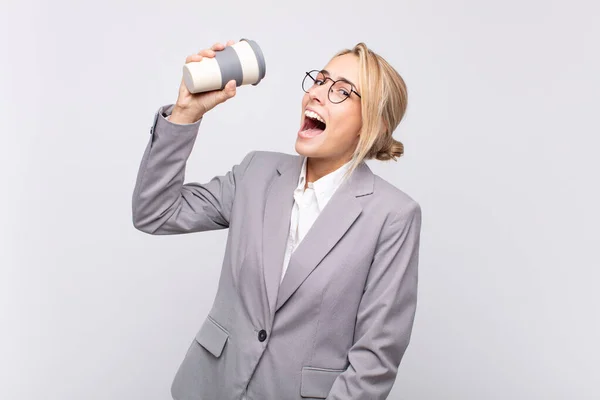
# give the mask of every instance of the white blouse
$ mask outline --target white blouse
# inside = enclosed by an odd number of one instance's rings
[[[280,282],[282,281],[290,261],[291,255],[300,243],[315,221],[335,192],[343,182],[344,175],[350,166],[351,160],[334,171],[322,177],[314,182],[308,182],[308,186],[305,191],[307,157],[305,158],[302,167],[297,186],[294,192],[294,202],[291,216],[290,227]]]

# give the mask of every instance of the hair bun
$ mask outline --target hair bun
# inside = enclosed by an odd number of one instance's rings
[[[404,153],[404,145],[400,142],[392,138],[391,143],[380,150],[376,153],[375,158],[381,161],[386,161],[391,159],[396,160],[396,158],[401,157]]]

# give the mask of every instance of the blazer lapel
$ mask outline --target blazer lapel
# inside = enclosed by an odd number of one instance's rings
[[[327,204],[292,255],[286,273],[278,291],[275,311],[282,307],[285,303],[321,261],[339,241],[362,212],[362,207],[357,197],[372,193],[374,184],[374,176],[369,167],[363,162],[346,181],[338,189]],[[281,254],[285,251],[282,238],[278,238]],[[286,198],[285,208],[293,206],[293,198],[290,205]],[[289,220],[290,212],[285,214]],[[286,239],[288,232],[284,232]],[[289,227],[289,221],[285,225]]]
[[[273,316],[276,302],[290,226],[291,213],[294,202],[293,192],[297,186],[304,156],[288,159],[277,167],[279,176],[274,179],[267,195],[264,213],[262,246],[263,260],[263,272],[270,311]]]

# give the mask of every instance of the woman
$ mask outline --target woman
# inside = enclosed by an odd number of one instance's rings
[[[371,172],[364,159],[390,160],[403,155],[403,145],[391,138],[406,109],[407,93],[402,77],[384,60],[361,43],[334,56],[324,69],[305,74],[301,121],[295,147],[300,156],[254,150],[228,172],[204,184],[184,183],[185,165],[192,150],[202,117],[212,108],[236,95],[235,81],[230,81],[222,91],[190,95],[182,80],[176,104],[162,107],[157,113],[142,160],[133,196],[133,221],[135,228],[153,235],[176,234],[230,228],[215,302],[190,346],[170,388],[174,399],[238,399],[257,400],[330,399],[385,399],[392,388],[400,362],[409,343],[417,302],[417,270],[421,216],[420,205],[406,194]],[[187,58],[185,62],[198,61],[226,48],[219,43]]]

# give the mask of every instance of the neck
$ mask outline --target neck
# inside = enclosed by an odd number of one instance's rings
[[[334,160],[330,159],[316,158],[309,157],[307,161],[306,172],[306,188],[309,182],[314,182],[326,175],[336,170],[351,159],[340,159]]]

